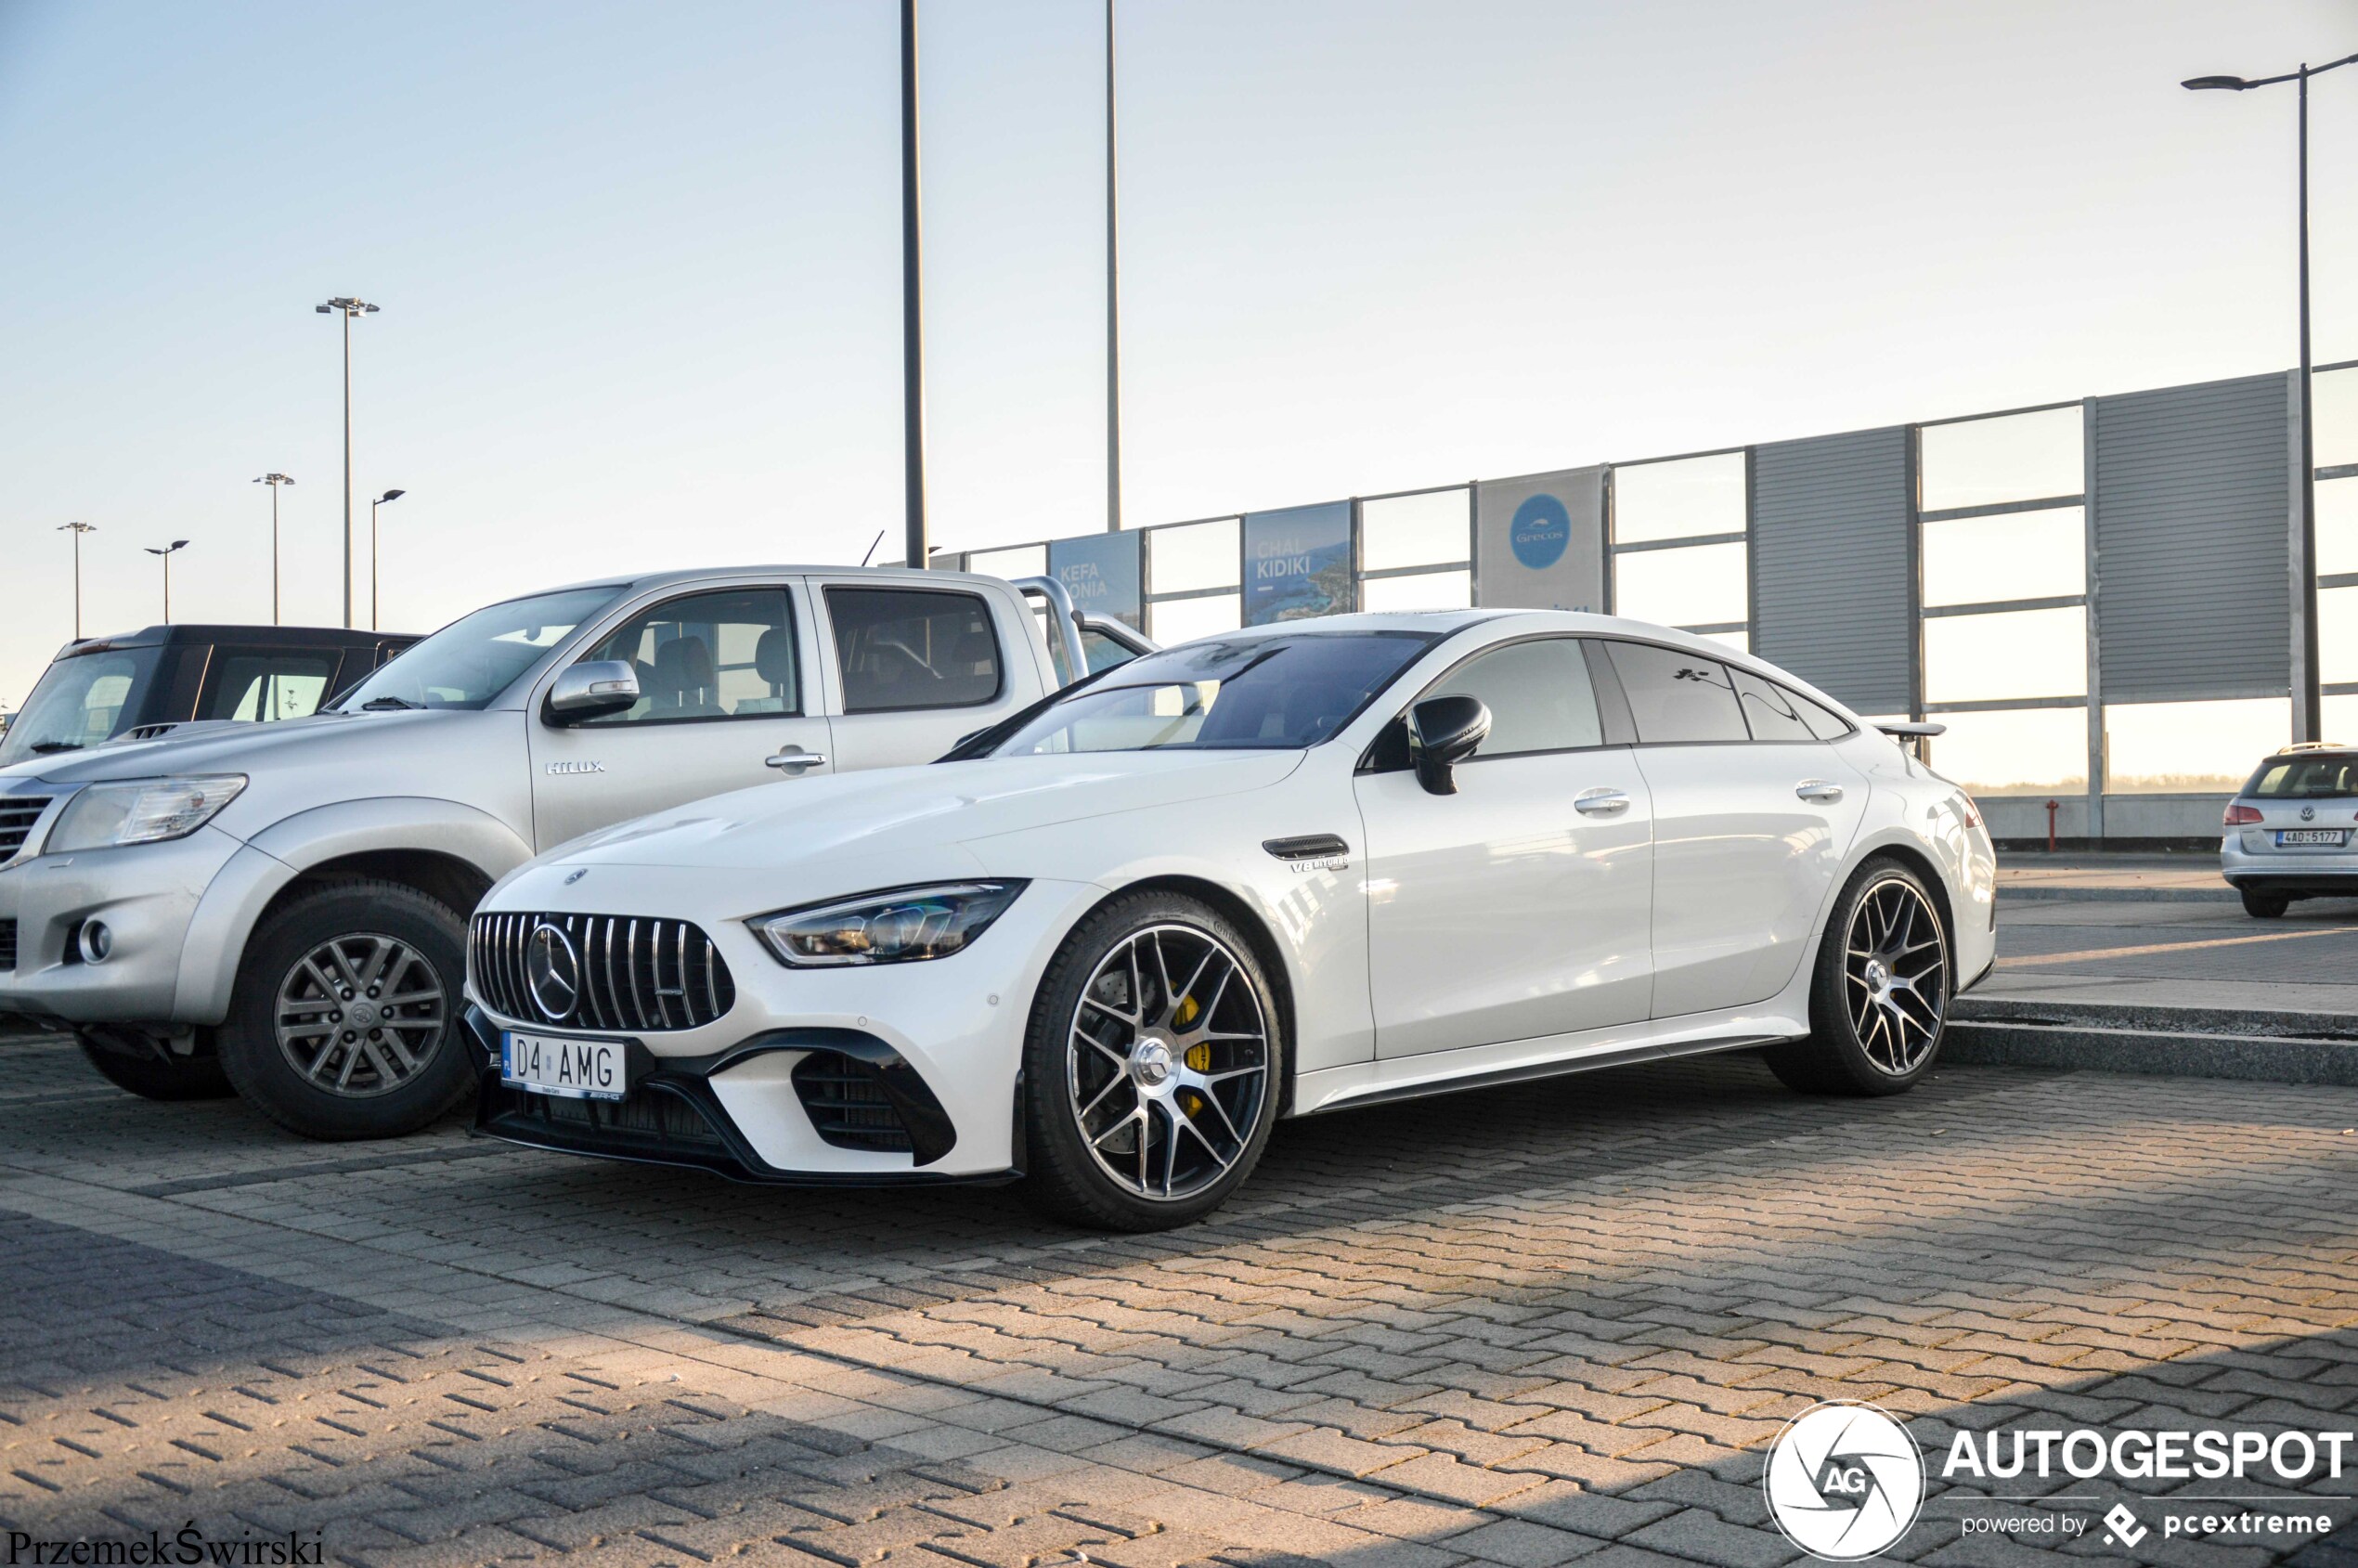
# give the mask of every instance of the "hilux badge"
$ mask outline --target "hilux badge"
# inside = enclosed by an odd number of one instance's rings
[[[605,771],[602,762],[598,760],[579,760],[576,761],[551,761],[546,766],[546,771],[551,775],[602,773]]]

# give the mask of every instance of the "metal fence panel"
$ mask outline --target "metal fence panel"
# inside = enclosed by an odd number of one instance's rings
[[[2096,467],[2092,482],[2098,580],[2092,585],[2102,648],[2101,680],[2105,700],[2129,702],[2274,694],[2287,691],[2290,679],[2287,404],[2285,376],[2274,374],[2090,399]]]
[[[1753,598],[1751,647],[1758,656],[1794,671],[1861,712],[1879,715],[1909,712],[1914,647],[1910,436],[1903,427],[1763,445],[1755,449],[1751,528]]]

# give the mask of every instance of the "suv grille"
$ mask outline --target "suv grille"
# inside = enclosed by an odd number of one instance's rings
[[[20,851],[33,825],[54,797],[46,797],[0,796],[0,861],[9,860]]]
[[[16,965],[18,944],[18,923],[14,918],[0,919],[0,971],[13,971]]]
[[[734,986],[727,965],[708,936],[686,921],[592,914],[479,914],[472,924],[470,966],[478,992],[493,1010],[508,1017],[590,1030],[644,1032],[687,1030],[715,1022],[733,1006]]]

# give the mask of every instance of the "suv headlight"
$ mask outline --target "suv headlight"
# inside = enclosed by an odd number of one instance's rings
[[[996,879],[896,888],[751,918],[748,923],[781,962],[792,967],[836,967],[934,959],[957,953],[977,940],[1027,886],[1022,880]]]
[[[248,784],[245,774],[170,777],[87,786],[72,798],[47,836],[45,854],[168,840],[187,836],[213,818]]]

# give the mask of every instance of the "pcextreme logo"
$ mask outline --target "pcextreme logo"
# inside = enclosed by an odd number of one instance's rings
[[[1770,1445],[1762,1482],[1771,1517],[1787,1538],[1807,1554],[1829,1561],[1848,1562],[1873,1556],[1896,1543],[1915,1522],[1927,1486],[1921,1450],[1903,1424],[1878,1406],[1859,1400],[1819,1403],[1788,1422]]]

